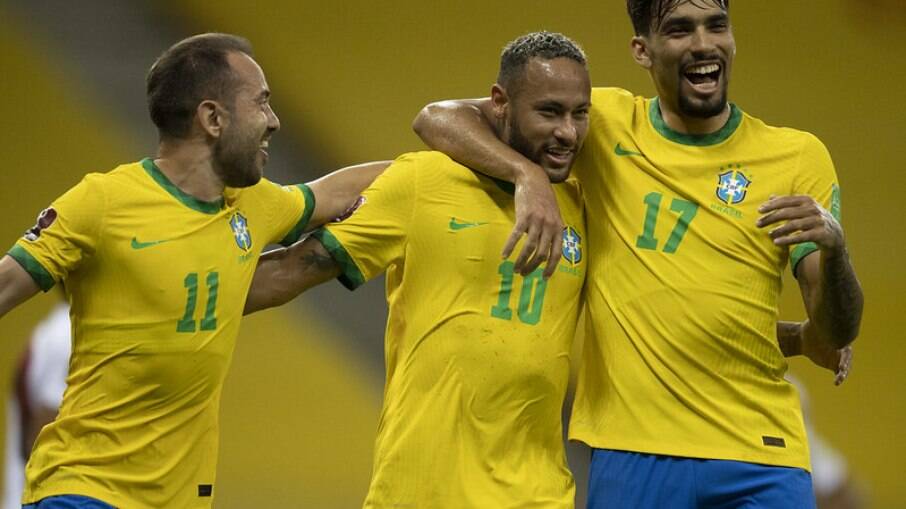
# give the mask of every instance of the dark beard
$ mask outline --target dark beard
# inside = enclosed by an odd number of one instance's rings
[[[539,158],[537,154],[532,153],[532,148],[531,144],[524,136],[521,132],[517,124],[513,123],[510,127],[510,134],[507,143],[509,146],[531,161],[538,163]]]
[[[258,145],[256,141],[254,146],[243,146],[241,141],[231,134],[227,134],[214,146],[214,168],[226,187],[241,188],[252,186],[260,180],[261,175],[257,168]]]
[[[678,106],[682,115],[694,118],[705,119],[719,115],[727,108],[727,95],[726,86],[724,86],[717,101],[703,103],[690,101],[683,93],[678,93],[679,101]]]

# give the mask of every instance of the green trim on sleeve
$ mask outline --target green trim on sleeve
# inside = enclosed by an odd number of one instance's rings
[[[192,209],[207,214],[216,214],[223,208],[224,202],[222,196],[219,200],[212,202],[208,202],[200,200],[184,192],[170,181],[164,173],[159,169],[151,158],[146,158],[141,161],[141,164],[150,177],[170,194],[182,203]]]
[[[365,283],[365,279],[361,272],[351,257],[336,237],[325,228],[321,228],[310,234],[319,241],[339,265],[342,273],[338,276],[338,280],[348,289],[353,290]]]
[[[54,278],[51,275],[27,250],[17,244],[10,249],[7,254],[17,262],[32,278],[42,291],[46,292],[52,288],[55,284]]]
[[[807,242],[796,245],[792,250],[790,258],[791,261],[790,266],[794,277],[798,277],[797,271],[799,263],[808,255],[818,250],[818,248],[816,244],[812,242]]]
[[[314,211],[316,202],[314,194],[306,184],[297,184],[295,187],[299,188],[304,197],[305,203],[304,209],[301,217],[296,224],[279,243],[284,246],[288,246],[293,244],[299,240],[309,225],[309,222]]]
[[[736,130],[742,121],[743,116],[741,110],[734,104],[730,102],[730,115],[727,121],[721,129],[712,133],[702,135],[684,134],[670,128],[663,119],[659,103],[659,99],[656,97],[650,101],[649,112],[649,118],[651,123],[655,130],[665,138],[671,141],[685,145],[698,146],[711,146],[722,142],[729,138]]]

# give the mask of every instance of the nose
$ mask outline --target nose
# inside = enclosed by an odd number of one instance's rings
[[[273,132],[279,130],[280,126],[280,121],[272,107],[268,103],[267,116],[267,127],[269,131]]]
[[[716,49],[716,45],[712,35],[706,27],[700,26],[693,33],[691,39],[691,51],[694,53],[709,53]]]
[[[554,135],[561,145],[569,146],[573,146],[576,142],[578,135],[578,131],[576,123],[571,115],[567,114],[558,124],[554,131]]]

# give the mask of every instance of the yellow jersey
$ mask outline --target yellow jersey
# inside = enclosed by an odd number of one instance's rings
[[[839,214],[839,198],[836,175],[827,150],[814,135],[790,129],[771,127],[732,106],[729,120],[719,132],[702,136],[685,135],[671,130],[662,119],[657,99],[638,98],[621,89],[593,89],[589,135],[575,168],[585,193],[590,228],[587,236],[590,252],[587,291],[587,333],[569,437],[599,448],[687,457],[734,460],[809,469],[806,438],[796,389],[783,377],[788,367],[777,343],[776,328],[782,271],[788,263],[794,264],[817,247],[803,244],[791,249],[775,246],[767,231],[757,227],[758,207],[772,195],[807,194]]]
[[[468,170],[437,151],[402,155],[363,194],[360,207],[350,217],[315,233],[342,267],[341,281],[352,289],[385,271],[389,314],[385,343],[386,381],[383,405],[375,447],[373,476],[364,506],[368,508],[573,508],[575,484],[565,461],[561,414],[568,381],[570,348],[576,328],[587,255],[581,195],[574,180],[554,186],[567,228],[563,232],[563,258],[556,273],[545,282],[539,269],[524,277],[513,271],[513,261],[501,259],[500,252],[514,224],[515,213],[512,187]]]
[[[248,289],[262,248],[272,242],[291,243],[299,238],[315,206],[311,192],[305,185],[281,187],[266,180],[246,189],[227,189],[218,202],[202,202],[182,192],[149,159],[123,165],[106,174],[89,174],[42,213],[37,224],[9,252],[45,290],[62,280],[72,309],[73,347],[66,389],[58,417],[40,432],[26,469],[25,504],[60,494],[86,495],[122,508],[208,508],[212,504],[218,440],[218,406],[223,381],[230,363]]]

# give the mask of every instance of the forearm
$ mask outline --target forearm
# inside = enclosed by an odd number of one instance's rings
[[[309,229],[314,229],[342,215],[355,201],[368,186],[390,165],[392,161],[377,161],[346,167],[335,171],[308,184],[315,197],[315,209],[309,222]]]
[[[799,322],[778,321],[776,327],[777,340],[784,357],[791,357],[801,355],[802,351],[801,337],[803,324]]]
[[[38,293],[40,289],[28,273],[9,255],[5,255],[0,260],[0,318],[8,312],[31,297]]]
[[[248,314],[264,309],[281,305],[291,300],[307,289],[337,277],[340,272],[339,267],[317,239],[309,237],[287,248],[279,249],[263,254],[258,263],[244,308],[244,314]]]
[[[820,282],[818,295],[810,316],[814,317],[812,321],[821,336],[828,339],[835,348],[842,348],[852,342],[858,336],[863,308],[863,293],[845,248],[839,250],[822,252],[820,260]]]
[[[467,100],[444,101],[431,104],[422,109],[413,123],[414,132],[431,148],[443,152],[462,164],[497,179],[516,183],[525,178],[539,177],[546,181],[547,177],[541,168],[505,143],[500,139],[489,119],[491,115],[487,99]]]

